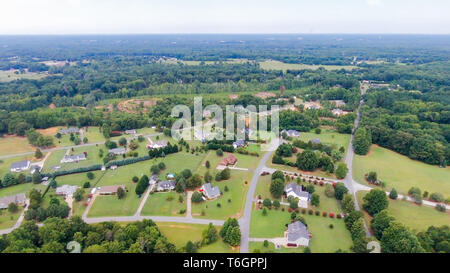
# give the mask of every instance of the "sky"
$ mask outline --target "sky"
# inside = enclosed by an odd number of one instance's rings
[[[0,0],[0,34],[105,34],[170,33],[394,33],[417,34],[450,34],[450,0],[16,0]]]

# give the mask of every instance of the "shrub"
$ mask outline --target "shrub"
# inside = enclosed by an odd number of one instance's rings
[[[335,225],[331,224],[329,226],[330,229],[333,229],[335,227],[333,226]]]
[[[437,204],[436,206],[436,210],[440,211],[441,212],[445,212],[446,210],[446,206],[442,204]]]
[[[201,202],[203,201],[202,194],[196,191],[196,192],[193,193],[191,198],[192,202],[197,203]]]
[[[325,212],[322,212],[322,216],[325,217],[327,216],[327,212],[323,211]]]
[[[302,209],[301,212],[302,214],[306,214],[306,209]]]
[[[311,208],[308,212],[309,215],[312,215],[314,212]]]
[[[329,212],[329,217],[332,218],[336,217],[335,216],[335,214],[331,212],[330,214]]]
[[[91,187],[89,180],[87,183],[86,181],[83,185],[83,188],[90,188],[90,185]]]
[[[320,211],[315,211],[315,215],[317,216],[320,216]]]
[[[430,200],[437,202],[443,202],[445,200],[444,196],[440,193],[432,193],[430,196]]]

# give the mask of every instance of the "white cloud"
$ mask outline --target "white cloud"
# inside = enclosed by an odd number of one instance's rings
[[[381,6],[382,4],[381,0],[366,0],[367,5],[372,6]]]

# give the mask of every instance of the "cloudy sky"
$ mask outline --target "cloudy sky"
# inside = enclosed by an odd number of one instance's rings
[[[0,0],[0,34],[101,34],[124,33],[412,33],[449,34],[450,26],[450,0],[17,0],[16,0]]]

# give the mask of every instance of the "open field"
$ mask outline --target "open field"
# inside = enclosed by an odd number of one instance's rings
[[[21,153],[34,151],[37,149],[36,148],[29,144],[29,143],[26,137],[22,137],[9,135],[4,135],[6,136],[0,137],[0,155],[4,155]]]
[[[179,196],[182,195],[175,192],[162,192],[160,193],[156,192],[151,194],[150,194],[142,210],[141,214],[144,215],[169,216],[184,216],[186,213],[180,214],[180,210],[186,210],[186,196],[183,196],[184,199],[182,204],[179,201]]]
[[[316,134],[313,132],[301,132],[299,138],[300,139],[307,142],[316,138],[317,138],[324,144],[331,145],[333,148],[338,149],[343,146],[346,150],[347,149],[350,139],[350,135],[348,134],[341,134],[336,131],[332,130],[324,129],[320,134]]]
[[[88,214],[88,217],[116,216],[131,216],[136,212],[138,207],[141,200],[135,193],[135,186],[133,187],[127,187],[128,191],[124,199],[118,199],[117,195],[97,196]]]
[[[28,192],[33,188],[39,189],[41,190],[45,190],[46,186],[40,184],[36,185],[32,183],[26,183],[24,184],[20,184],[0,189],[0,198],[7,196],[13,195],[21,193],[26,193],[28,196]]]
[[[356,66],[349,66],[327,65],[317,65],[297,64],[283,63],[283,62],[272,60],[265,60],[267,61],[259,62],[261,68],[265,70],[284,70],[282,71],[291,70],[295,70],[310,69],[315,70],[321,67],[325,68],[327,70],[337,70],[342,69],[351,70],[356,68]]]
[[[0,70],[0,82],[8,82],[16,80],[26,79],[33,80],[38,80],[48,76],[46,75],[48,74],[31,72],[26,72],[22,74],[17,71],[19,70]]]
[[[393,200],[389,199],[389,205],[388,209],[389,213],[397,219],[401,223],[405,225],[411,229],[417,232],[425,230],[432,225],[436,226],[449,225],[450,223],[450,212],[439,212],[434,208],[422,205],[420,206],[408,201],[399,200]],[[368,191],[358,191],[357,196],[358,200],[361,205],[363,204],[363,198]],[[369,223],[372,217],[366,213],[365,213],[366,222]]]
[[[352,246],[352,242],[350,234],[346,227],[343,219],[332,218],[305,214],[299,214],[305,219],[312,237],[310,241],[310,247],[312,252],[334,252],[339,249],[348,250]],[[262,216],[262,210],[253,210],[252,213],[250,228],[250,236],[256,238],[267,238],[282,237],[286,228],[286,224],[290,223],[290,214],[287,210],[283,212],[281,209],[277,210],[271,209],[266,216]],[[333,228],[328,227],[333,223]]]
[[[158,227],[163,234],[163,235],[167,237],[170,242],[175,244],[178,249],[185,246],[188,241],[196,242],[202,240],[202,233],[207,227],[207,225],[192,224],[178,223],[167,223],[157,223]],[[236,252],[236,250],[233,250],[230,246],[225,243],[219,238],[219,240],[212,244],[201,247],[197,252],[204,253],[225,253]],[[216,230],[220,231],[221,226],[216,226]]]
[[[64,163],[60,163],[61,159],[63,158],[67,151],[68,150],[57,150],[52,152],[45,163],[43,170],[44,173],[49,172],[55,172],[50,169],[54,166],[59,166],[61,167],[55,171],[68,170],[70,170],[78,168],[90,166],[98,164],[103,164],[102,158],[99,157],[99,150],[103,149],[104,153],[106,154],[108,150],[104,145],[98,146],[92,146],[76,147],[68,153],[71,155],[80,154],[87,152],[87,160],[82,160],[78,162]]]
[[[11,228],[17,221],[23,210],[23,208],[21,207],[19,207],[18,211],[14,213],[9,212],[7,209],[2,209],[0,212],[0,229],[4,229]]]
[[[394,187],[400,193],[407,193],[411,187],[419,187],[423,192],[428,191],[429,193],[438,192],[442,193],[446,198],[450,197],[450,166],[444,169],[434,165],[430,165],[418,161],[412,160],[407,157],[373,144],[368,155],[364,156],[355,155],[353,166],[353,173],[356,180],[364,184],[368,185],[364,177],[365,174],[371,171],[376,171],[379,179],[386,183],[386,190],[390,191]]]
[[[240,218],[242,216],[246,195],[251,178],[252,173],[247,171],[239,171],[231,170],[231,177],[229,180],[217,182],[212,182],[213,186],[218,186],[223,194],[218,199],[205,201],[197,204],[193,203],[192,206],[192,214],[194,217],[211,219],[226,219],[230,217]],[[230,191],[226,192],[224,189],[226,185]],[[219,202],[221,207],[216,207]],[[203,210],[205,215],[201,215]],[[244,184],[246,180],[248,184]],[[231,203],[227,200],[231,199]]]

